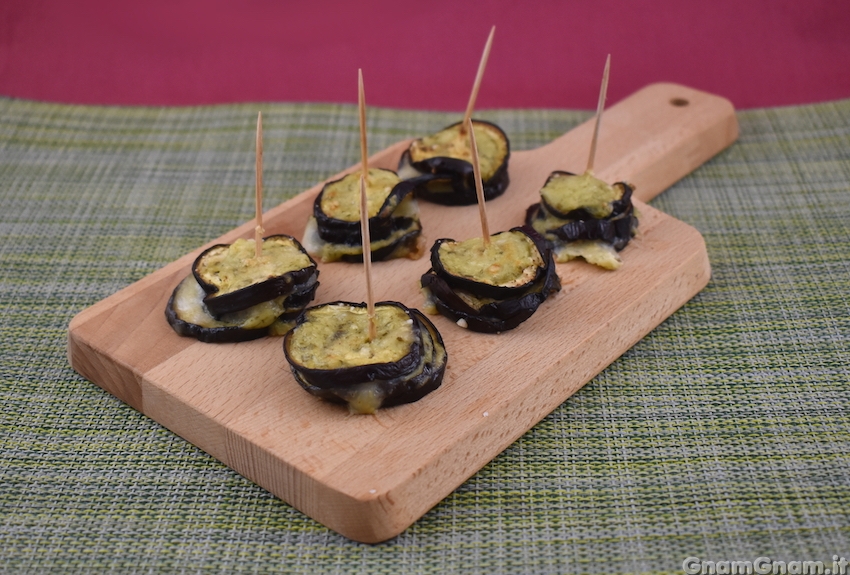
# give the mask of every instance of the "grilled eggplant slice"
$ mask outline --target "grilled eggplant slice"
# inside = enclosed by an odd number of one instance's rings
[[[335,302],[309,308],[300,316],[295,327],[284,338],[284,353],[296,380],[305,390],[318,397],[338,403],[345,403],[353,413],[373,413],[379,408],[417,401],[441,385],[447,361],[447,353],[440,334],[429,320],[416,310],[412,310],[397,302],[381,302],[376,305],[377,338],[368,342],[368,318],[365,304]]]
[[[222,343],[247,341],[260,338],[270,334],[270,329],[274,329],[276,334],[282,335],[283,325],[275,325],[288,316],[299,314],[312,298],[318,283],[314,282],[311,288],[295,297],[282,297],[255,305],[247,309],[217,317],[211,314],[204,303],[204,298],[206,294],[193,275],[189,274],[174,290],[167,304],[165,312],[167,321],[178,334],[194,338],[207,343]]]
[[[462,326],[478,332],[497,333],[513,329],[530,317],[549,296],[560,290],[560,282],[551,252],[543,239],[531,229],[523,227],[493,235],[489,249],[484,248],[479,237],[464,242],[438,241],[432,249],[432,269],[422,276],[420,282],[426,301],[426,310],[442,314]]]
[[[616,269],[623,263],[618,252],[624,248],[635,234],[638,222],[631,199],[633,187],[625,182],[620,182],[610,185],[587,173],[579,175],[557,170],[551,174],[541,191],[541,202],[529,207],[526,214],[526,224],[532,227],[548,241],[554,252],[556,261],[563,263],[579,256],[591,263],[607,269]]]
[[[547,268],[544,257],[548,250],[542,237],[526,228],[515,228],[508,231],[491,234],[489,244],[485,245],[482,238],[476,237],[460,242],[447,239],[438,239],[431,248],[431,268],[453,288],[462,289],[483,297],[504,298],[524,294],[545,272]]]
[[[367,200],[372,257],[375,261],[400,257],[421,258],[422,251],[419,241],[421,230],[418,205],[413,194],[414,182],[402,182],[394,171],[370,168],[367,189]],[[313,214],[305,227],[304,244],[309,252],[324,261],[362,261],[362,239],[359,215],[360,192],[359,188],[360,172],[355,172],[340,179],[326,184],[315,200]]]
[[[556,273],[553,261],[545,273],[528,291],[521,295],[502,299],[482,297],[465,290],[453,288],[442,278],[431,270],[422,276],[421,283],[423,293],[426,299],[426,311],[430,305],[434,305],[434,310],[460,325],[473,331],[484,333],[500,333],[515,328],[532,316],[543,302],[550,296],[561,289],[560,280]]]
[[[193,264],[193,275],[206,294],[204,301],[210,313],[216,317],[246,309],[260,303],[289,295],[300,285],[315,279],[318,274],[317,264],[295,238],[282,234],[264,238],[261,257],[256,259],[254,240],[238,239],[232,244],[221,244],[213,246],[200,254]]]
[[[457,122],[432,135],[413,141],[401,158],[399,166],[399,176],[414,183],[417,197],[432,202],[445,205],[469,205],[477,203],[471,156],[471,146],[468,135],[461,133],[461,123]],[[497,125],[481,120],[474,120],[473,124],[479,155],[484,196],[487,201],[502,195],[509,185],[508,166],[510,147],[506,134]]]

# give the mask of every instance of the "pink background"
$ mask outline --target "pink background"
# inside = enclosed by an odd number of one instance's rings
[[[703,2],[663,0],[524,1],[500,0],[469,2],[439,0],[358,2],[242,0],[153,0],[130,4],[118,1],[0,0],[0,95],[66,103],[185,105],[253,101],[356,102],[356,72],[363,68],[368,104],[401,108],[464,110],[488,30],[496,25],[495,40],[478,101],[478,109],[528,107],[594,109],[605,56],[612,54],[609,104],[654,81],[673,81],[724,96],[739,108],[800,104],[850,97],[850,0],[712,0]]]

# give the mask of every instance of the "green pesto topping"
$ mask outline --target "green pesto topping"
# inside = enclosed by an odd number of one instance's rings
[[[517,231],[506,231],[491,236],[489,243],[485,245],[482,237],[476,237],[460,242],[443,242],[439,247],[438,256],[445,270],[451,274],[494,286],[511,287],[523,285],[533,280],[544,263],[541,254],[532,240],[524,233]]]
[[[414,141],[410,147],[411,162],[419,162],[435,157],[447,157],[465,160],[471,163],[472,159],[470,138],[468,134],[461,134],[460,124],[456,124],[431,135]],[[504,161],[508,152],[507,143],[502,133],[491,125],[473,122],[482,180],[487,181],[493,176]]]
[[[336,304],[316,307],[307,311],[304,321],[293,330],[289,346],[290,357],[297,365],[310,369],[332,369],[397,362],[409,353],[416,337],[412,318],[400,307],[388,305],[376,306],[375,317],[376,337],[370,342],[368,338],[368,319],[366,307]]]
[[[613,211],[612,203],[622,198],[622,191],[619,186],[611,186],[588,172],[582,175],[554,174],[540,191],[543,199],[547,204],[559,212],[565,214],[577,209],[585,209],[595,218],[603,218],[609,216]]]
[[[329,217],[340,220],[353,222],[360,220],[360,177],[361,171],[356,171],[335,182],[328,184],[323,191],[320,206],[323,213]],[[370,218],[377,215],[392,190],[400,181],[399,177],[393,171],[378,169],[368,169],[369,176],[366,183],[367,209]]]
[[[290,237],[272,237],[263,241],[261,256],[256,258],[255,249],[255,241],[251,239],[237,239],[234,243],[211,250],[205,256],[198,264],[198,271],[205,281],[217,287],[219,294],[231,292],[313,265],[309,257]]]

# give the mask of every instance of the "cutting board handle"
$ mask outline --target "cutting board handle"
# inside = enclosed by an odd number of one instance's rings
[[[646,203],[733,143],[738,138],[739,128],[733,104],[725,98],[673,83],[656,83],[643,88],[607,109],[602,120],[596,159],[596,175],[608,182],[626,180],[635,186],[634,197]],[[526,174],[542,174],[538,179],[528,183],[539,190],[547,174],[557,169],[581,173],[585,171],[594,125],[594,117],[542,147],[512,155],[511,168]]]

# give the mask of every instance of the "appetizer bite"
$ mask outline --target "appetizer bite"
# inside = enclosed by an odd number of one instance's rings
[[[178,284],[168,301],[165,312],[167,321],[178,334],[211,343],[247,341],[269,335],[282,335],[293,326],[296,318],[312,300],[319,284],[317,280],[319,272],[315,262],[294,238],[284,235],[275,235],[262,240],[264,247],[259,258],[255,258],[255,240],[238,239],[234,244],[213,246],[199,256],[193,266],[193,272]]]
[[[363,245],[370,245],[369,261],[406,257],[417,259],[423,255],[424,250],[420,242],[421,227],[418,205],[413,195],[414,183],[402,181],[394,171],[383,169],[370,169],[368,165],[365,102],[361,71],[358,73],[358,95],[361,153],[361,169],[325,185],[314,202],[313,214],[309,219],[304,232],[304,242],[308,251],[325,262],[340,261],[354,262],[365,261]],[[368,220],[368,227],[361,230],[361,182],[365,182],[366,211]],[[364,242],[367,231],[372,242]]]
[[[611,270],[618,269],[622,263],[619,253],[635,234],[638,222],[632,202],[633,186],[622,181],[611,185],[593,176],[593,168],[610,67],[610,54],[605,64],[588,164],[584,174],[580,175],[564,171],[555,171],[551,173],[540,192],[542,201],[529,207],[526,213],[526,223],[546,239],[553,251],[557,262],[564,262],[580,257],[592,264]]]
[[[318,269],[316,263],[294,237],[281,234],[262,239],[262,113],[257,119],[255,204],[256,220],[254,239],[237,239],[233,244],[218,244],[203,251],[194,261],[191,272],[174,290],[166,306],[165,314],[168,322],[177,333],[209,343],[246,341],[269,335],[282,335],[292,327],[296,318],[312,300],[318,286]]]
[[[414,183],[403,182],[396,173],[390,170],[372,168],[367,171],[367,189],[369,224],[372,239],[371,256],[373,260],[383,260],[402,257],[417,258],[423,256],[423,249],[420,243],[421,226],[418,205],[413,193]],[[313,214],[309,219],[304,232],[304,244],[308,252],[324,262],[340,261],[359,262],[363,259],[363,244],[359,217],[359,182],[362,171],[357,171],[325,185],[314,202]]]
[[[498,333],[513,329],[529,318],[548,297],[561,289],[560,281],[551,252],[543,239],[530,228],[521,227],[492,235],[486,244],[480,236],[460,242],[443,239],[436,241],[431,251],[432,268],[421,277],[420,283],[426,303],[425,311],[444,315],[462,327],[485,333]]]
[[[375,304],[374,315],[375,336],[370,337],[367,305],[362,303],[335,302],[309,308],[300,316],[295,327],[285,336],[283,346],[285,355],[295,379],[306,391],[325,400],[347,404],[353,414],[372,414],[379,408],[417,401],[441,385],[447,362],[446,348],[438,331],[422,313],[397,302],[380,302]]]
[[[463,120],[447,127],[434,134],[413,141],[400,160],[398,169],[399,177],[414,182],[417,197],[432,202],[445,205],[470,205],[476,203],[477,198],[471,162],[471,150],[468,133],[469,125],[495,31],[493,26],[486,42]],[[510,154],[509,140],[504,131],[495,124],[481,120],[474,120],[474,130],[478,143],[478,149],[485,199],[493,199],[504,193],[509,184],[508,165]]]
[[[495,333],[513,329],[530,317],[548,296],[560,290],[560,283],[550,249],[542,238],[530,228],[522,227],[491,235],[487,218],[476,136],[470,123],[471,157],[482,232],[482,236],[459,242],[448,239],[437,240],[431,250],[431,269],[420,278],[420,284],[426,303],[426,311],[442,314],[461,326],[478,332]]]
[[[590,171],[578,175],[562,171],[555,171],[549,177],[540,192],[542,201],[529,207],[526,214],[526,223],[546,239],[553,250],[557,262],[565,262],[578,257],[606,269],[614,270],[621,266],[622,260],[618,252],[624,248],[635,234],[638,222],[631,199],[633,187],[625,182],[620,182],[610,185],[594,176]]]
[[[473,205],[477,200],[472,170],[469,137],[463,123],[458,122],[432,135],[414,140],[401,157],[398,172],[401,178],[413,182],[417,197],[432,202],[445,205]],[[503,194],[509,185],[508,168],[510,149],[508,137],[497,125],[481,120],[474,120],[473,124],[479,148],[485,199],[490,200]]]
[[[361,250],[366,288],[366,303],[335,302],[309,308],[298,318],[296,326],[284,337],[283,349],[295,380],[309,393],[326,400],[347,404],[351,413],[370,414],[382,407],[417,401],[441,385],[446,367],[447,353],[441,337],[434,325],[417,310],[412,310],[397,302],[374,303],[371,269],[372,257],[375,251],[371,238],[374,214],[373,205],[385,205],[387,200],[379,193],[380,202],[369,203],[374,198],[366,178],[378,182],[383,173],[367,170],[365,131],[365,102],[362,71],[358,71],[361,136],[361,171],[355,175],[359,184],[359,201],[355,203],[349,193],[345,210],[350,222],[359,221],[361,243],[367,248]]]

